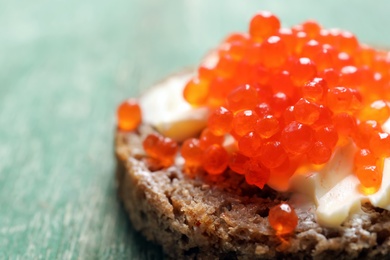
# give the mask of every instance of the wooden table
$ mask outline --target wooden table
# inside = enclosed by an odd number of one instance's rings
[[[285,26],[290,26],[310,18],[318,19],[325,27],[341,27],[355,32],[362,41],[382,46],[390,46],[390,36],[388,32],[390,4],[389,0],[329,1],[295,0],[291,1],[266,0],[258,1],[154,0],[54,0],[26,0],[12,1],[0,0],[0,259],[153,259],[162,257],[159,248],[148,243],[134,231],[116,197],[114,179],[113,135],[115,124],[114,113],[118,102],[130,96],[136,96],[145,88],[167,75],[188,66],[194,66],[211,47],[216,45],[229,31],[246,30],[249,19],[256,10],[268,9],[280,16]]]

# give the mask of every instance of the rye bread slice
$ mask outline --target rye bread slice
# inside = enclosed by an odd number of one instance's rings
[[[142,125],[137,131],[128,133],[117,131],[115,139],[115,150],[117,161],[117,179],[119,196],[135,229],[139,231],[149,240],[161,245],[168,258],[180,259],[328,259],[332,257],[338,259],[390,259],[390,211],[372,207],[369,203],[362,205],[362,211],[349,217],[340,228],[323,228],[315,221],[315,205],[304,198],[286,193],[278,193],[266,187],[262,190],[247,184],[242,176],[229,171],[219,176],[210,176],[203,173],[193,176],[182,173],[180,160],[172,167],[165,169],[154,168],[142,149],[141,141],[146,135],[154,130],[149,125]],[[276,236],[268,222],[269,208],[283,201],[287,201],[294,207],[299,218],[299,223],[294,233],[283,238]]]

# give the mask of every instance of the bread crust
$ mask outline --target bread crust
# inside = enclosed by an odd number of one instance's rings
[[[148,159],[143,152],[141,142],[142,138],[153,130],[144,124],[137,132],[125,133],[117,131],[115,138],[115,151],[117,162],[117,180],[119,196],[135,229],[142,233],[147,239],[161,245],[167,257],[178,259],[328,259],[388,259],[390,244],[390,211],[372,207],[369,203],[362,205],[362,212],[353,215],[343,223],[340,228],[327,228],[319,226],[315,219],[315,205],[309,201],[284,193],[279,193],[267,188],[262,190],[246,184],[242,176],[228,171],[220,176],[208,176],[204,174],[189,176],[181,171],[180,162],[167,169],[149,170]],[[294,207],[299,218],[299,223],[294,234],[281,238],[276,236],[268,222],[268,209],[282,201],[288,201]]]

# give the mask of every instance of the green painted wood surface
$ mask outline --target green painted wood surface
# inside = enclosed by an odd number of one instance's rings
[[[114,111],[119,101],[130,96],[135,96],[145,88],[172,72],[197,63],[208,49],[215,45],[230,31],[245,30],[249,18],[258,9],[269,9],[281,17],[284,25],[289,26],[310,18],[315,18],[328,27],[342,27],[355,32],[361,40],[381,46],[390,46],[390,35],[387,30],[390,23],[390,0],[362,1],[271,0],[267,1],[241,0],[210,1],[202,0],[171,0],[167,1],[149,0],[28,0],[10,1],[0,0],[0,259],[150,259],[161,258],[161,252],[134,232],[115,194],[113,147]]]

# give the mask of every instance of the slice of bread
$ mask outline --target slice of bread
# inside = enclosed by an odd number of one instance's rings
[[[211,176],[204,174],[189,176],[181,171],[180,159],[174,166],[167,169],[153,169],[142,148],[142,140],[146,135],[154,130],[147,125],[143,125],[135,132],[127,133],[116,131],[115,148],[117,163],[117,179],[119,195],[136,230],[140,231],[147,239],[161,245],[166,255],[176,259],[278,259],[328,259],[332,257],[338,259],[388,259],[390,252],[390,212],[364,204],[360,213],[351,216],[338,228],[325,228],[317,224],[315,217],[315,205],[302,197],[287,193],[278,193],[266,187],[262,190],[247,184],[242,176],[229,171],[219,176]],[[299,223],[294,233],[284,237],[278,237],[268,223],[268,214],[270,207],[286,200],[294,207],[299,219]]]

